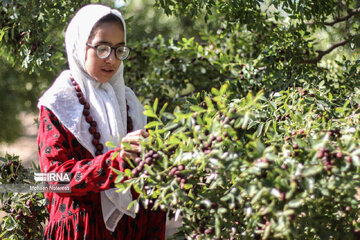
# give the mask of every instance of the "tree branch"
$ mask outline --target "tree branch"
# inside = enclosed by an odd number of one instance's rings
[[[358,9],[350,9],[347,11],[348,13],[349,14],[343,17],[335,18],[333,21],[329,22],[324,22],[324,25],[327,26],[332,26],[336,24],[337,23],[342,22],[347,20],[353,16],[359,13],[360,13],[360,8],[356,8]],[[315,22],[310,22],[305,25],[313,25],[314,23]]]
[[[334,44],[326,50],[324,51],[318,50],[318,56],[316,58],[305,60],[299,63],[306,64],[315,64],[319,62],[326,54],[328,54],[338,47],[346,45],[352,38],[352,36],[350,36],[350,37],[346,39],[335,44]]]

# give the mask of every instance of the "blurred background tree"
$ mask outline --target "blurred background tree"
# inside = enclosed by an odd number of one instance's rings
[[[13,142],[21,133],[21,124],[18,114],[23,111],[36,112],[37,100],[41,95],[51,84],[57,75],[63,70],[67,68],[63,34],[67,24],[75,12],[82,6],[90,2],[105,4],[112,7],[121,7],[127,21],[129,45],[136,45],[138,41],[147,42],[160,34],[169,39],[174,38],[192,36],[198,34],[193,20],[189,17],[178,18],[166,16],[161,9],[153,7],[154,2],[143,0],[128,1],[126,4],[122,1],[49,1],[51,0],[41,1],[1,0],[0,4],[1,8],[0,25],[0,57],[1,95],[3,99],[0,104],[0,124],[4,127],[0,133],[0,142]]]
[[[128,42],[133,50],[126,64],[126,80],[128,85],[133,88],[144,103],[150,103],[155,97],[159,98],[161,104],[168,101],[170,110],[181,103],[183,98],[194,91],[208,90],[227,80],[239,82],[237,90],[243,94],[261,89],[282,89],[295,84],[294,80],[288,81],[294,75],[300,76],[309,71],[322,73],[329,65],[329,61],[343,61],[343,54],[348,58],[357,58],[360,2],[356,0],[305,1],[285,0],[268,0],[264,1],[246,0],[216,1],[173,0],[169,1],[155,0],[121,0],[85,1],[75,0],[69,1],[1,0],[0,31],[0,68],[2,101],[0,105],[0,124],[4,127],[0,133],[0,141],[14,141],[21,131],[18,113],[22,111],[36,112],[37,99],[60,72],[66,68],[63,33],[69,20],[80,7],[90,2],[101,3],[114,7],[119,7],[127,20],[128,34]]]
[[[19,113],[25,111],[36,113],[37,100],[61,71],[67,69],[63,33],[68,22],[78,9],[89,2],[100,3],[119,8],[125,17],[128,29],[128,45],[133,49],[125,65],[125,78],[128,86],[133,88],[143,103],[159,106],[168,103],[167,111],[171,112],[177,106],[182,106],[181,112],[190,105],[183,103],[192,93],[204,91],[194,103],[193,110],[197,111],[203,107],[214,105],[209,98],[204,102],[202,97],[225,82],[229,89],[215,90],[211,93],[218,93],[218,100],[228,103],[224,96],[240,99],[252,92],[254,97],[261,89],[266,101],[258,105],[260,113],[254,115],[253,125],[248,127],[249,132],[238,131],[244,137],[239,148],[228,149],[243,152],[251,165],[262,153],[245,141],[254,131],[259,132],[252,143],[257,144],[261,141],[279,153],[284,146],[290,149],[294,155],[301,153],[297,161],[302,165],[315,157],[316,145],[307,148],[287,142],[291,137],[306,144],[312,144],[313,132],[320,139],[339,129],[348,129],[349,143],[357,146],[358,138],[350,126],[359,126],[358,119],[349,113],[359,111],[360,101],[357,95],[360,91],[359,72],[359,24],[360,0],[227,0],[129,0],[125,1],[117,0],[63,0],[0,0],[0,70],[1,84],[0,123],[2,127],[0,141],[12,142],[21,133]],[[326,233],[343,234],[341,224],[352,230],[357,226],[358,201],[349,210],[353,217],[336,218],[342,213],[339,209],[352,200],[354,186],[359,186],[355,173],[350,187],[339,188],[336,184],[330,195],[344,199],[344,192],[350,197],[339,204],[334,202],[332,198],[310,197],[314,204],[309,212],[317,211],[318,216],[327,217],[340,227],[325,223],[320,225],[317,217],[314,222],[314,227],[327,227]],[[175,117],[167,113],[165,121],[191,122],[196,113],[186,114],[179,112]],[[347,156],[359,166],[358,149],[350,154],[346,143],[338,142],[333,150],[345,149]],[[238,167],[233,170],[225,169],[222,176],[228,176],[230,172],[242,181]],[[269,173],[284,172],[282,167],[272,164]],[[257,175],[243,186],[258,185],[253,181],[263,181]],[[320,184],[331,178],[326,170],[319,179]],[[223,197],[225,188],[221,186],[215,199]],[[226,126],[224,118],[216,127],[222,131]],[[308,138],[301,140],[304,136],[294,130],[305,130]],[[227,137],[227,144],[232,146],[239,143]],[[195,202],[185,201],[179,206],[185,208]],[[226,105],[220,115],[225,118],[228,109]],[[260,134],[267,129],[271,132],[268,137]],[[269,206],[267,198],[263,198],[264,207]],[[320,168],[322,168],[322,160],[317,158]],[[280,180],[285,180],[284,175],[278,175]],[[242,117],[237,116],[237,122],[242,121]],[[354,174],[349,172],[344,168],[344,174]],[[253,213],[255,219],[261,214]],[[185,131],[176,129],[176,134]],[[281,202],[287,199],[280,195]],[[293,169],[285,167],[291,174]],[[305,227],[295,229],[301,232]],[[306,234],[313,232],[310,227]],[[235,216],[236,220],[245,218]],[[156,97],[159,101],[152,104]],[[263,183],[269,184],[266,178]],[[205,149],[199,145],[200,151]],[[302,218],[306,224],[308,219]]]

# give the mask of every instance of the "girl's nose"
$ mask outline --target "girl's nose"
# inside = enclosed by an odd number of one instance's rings
[[[117,60],[115,53],[115,49],[111,49],[110,55],[106,58],[107,61],[111,61],[112,62]]]

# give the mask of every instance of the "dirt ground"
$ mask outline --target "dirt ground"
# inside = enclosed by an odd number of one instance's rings
[[[28,167],[32,166],[33,161],[37,166],[39,162],[38,157],[36,140],[37,134],[37,125],[34,120],[37,116],[36,115],[20,113],[20,119],[24,119],[22,121],[24,131],[21,137],[17,141],[12,144],[8,144],[4,143],[0,144],[0,156],[4,156],[6,153],[18,155],[22,161],[24,167]],[[166,232],[166,236],[168,237],[172,235],[176,232],[177,227],[179,227],[181,223],[177,222],[173,221],[167,221]],[[0,220],[4,215],[4,213],[0,211]]]
[[[22,119],[23,129],[24,130],[22,135],[17,141],[12,144],[0,143],[0,156],[4,156],[6,153],[18,155],[22,161],[23,165],[26,167],[30,167],[32,162],[38,163],[38,158],[36,141],[37,133],[37,125],[34,119],[37,117],[34,115],[21,113],[19,118]]]

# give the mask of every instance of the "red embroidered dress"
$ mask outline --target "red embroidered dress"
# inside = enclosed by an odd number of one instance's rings
[[[38,140],[40,163],[42,172],[69,172],[73,174],[70,183],[72,192],[67,194],[59,193],[45,193],[47,207],[50,214],[50,218],[45,233],[44,240],[59,240],[82,239],[94,240],[127,239],[131,240],[142,239],[165,239],[165,224],[166,214],[160,210],[155,211],[147,210],[141,206],[139,211],[134,219],[126,215],[120,220],[114,232],[108,231],[105,226],[101,209],[100,192],[101,191],[114,187],[114,182],[116,175],[111,171],[110,166],[124,172],[125,163],[119,156],[116,160],[111,160],[112,151],[105,153],[94,158],[60,122],[54,114],[45,107],[41,107],[39,120],[40,124],[39,127]]]

